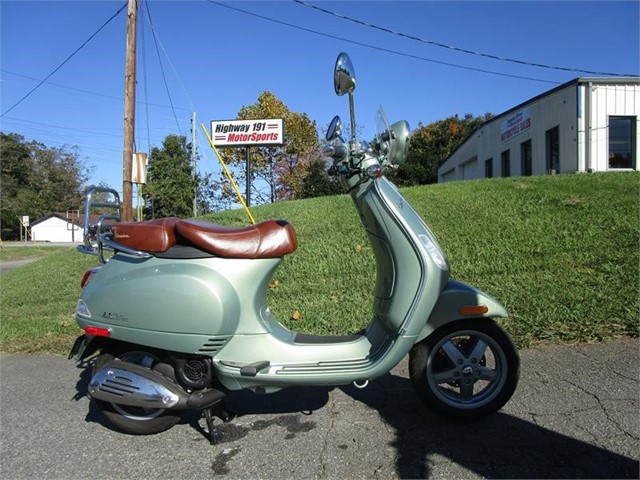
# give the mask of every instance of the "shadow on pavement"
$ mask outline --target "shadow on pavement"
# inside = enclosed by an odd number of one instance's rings
[[[463,422],[451,420],[429,411],[415,394],[409,379],[389,374],[362,390],[349,386],[339,389],[352,399],[377,411],[381,419],[396,432],[391,445],[396,451],[395,469],[400,478],[429,478],[433,466],[439,463],[452,462],[486,478],[640,478],[639,461],[591,444],[556,432],[508,414],[499,413],[474,422]],[[310,387],[286,389],[276,393],[261,396],[248,391],[234,392],[226,398],[226,407],[236,415],[265,414],[279,416],[245,425],[215,423],[224,434],[223,443],[236,441],[255,431],[275,425],[285,428],[290,436],[309,431],[317,427],[311,412],[327,405],[331,388]],[[76,399],[85,396],[90,378],[90,368],[84,368],[78,381]],[[86,420],[112,428],[105,420],[92,402]],[[182,423],[188,423],[203,436],[208,437],[198,421],[200,415],[195,412],[187,415]]]
[[[359,390],[351,386],[342,389],[346,394],[378,411],[382,419],[395,430],[396,437],[392,444],[396,451],[396,472],[402,478],[430,478],[430,465],[447,459],[486,478],[639,478],[639,461],[553,431],[517,417],[499,412],[483,419],[471,422],[464,422],[448,419],[428,410],[413,392],[413,388],[409,379],[392,375],[386,375],[378,380],[373,389]]]

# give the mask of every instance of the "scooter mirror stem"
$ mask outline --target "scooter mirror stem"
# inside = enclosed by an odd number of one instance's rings
[[[351,144],[357,144],[356,135],[356,125],[355,116],[354,99],[353,92],[349,92],[348,96],[349,100],[350,119],[351,139]]]

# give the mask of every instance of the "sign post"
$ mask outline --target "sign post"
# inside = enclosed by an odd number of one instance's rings
[[[30,224],[29,220],[29,216],[18,216],[18,218],[20,225],[20,241],[28,241],[28,228]]]

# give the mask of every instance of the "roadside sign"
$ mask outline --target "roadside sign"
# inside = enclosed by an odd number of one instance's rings
[[[258,119],[256,120],[220,120],[211,122],[211,136],[216,147],[228,147],[282,145],[284,140],[283,119]]]

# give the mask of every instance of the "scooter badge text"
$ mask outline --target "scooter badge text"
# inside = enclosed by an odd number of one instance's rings
[[[107,311],[103,312],[102,317],[111,320],[116,320],[126,322],[128,321],[128,318],[123,315],[117,313],[111,312],[105,312]]]

